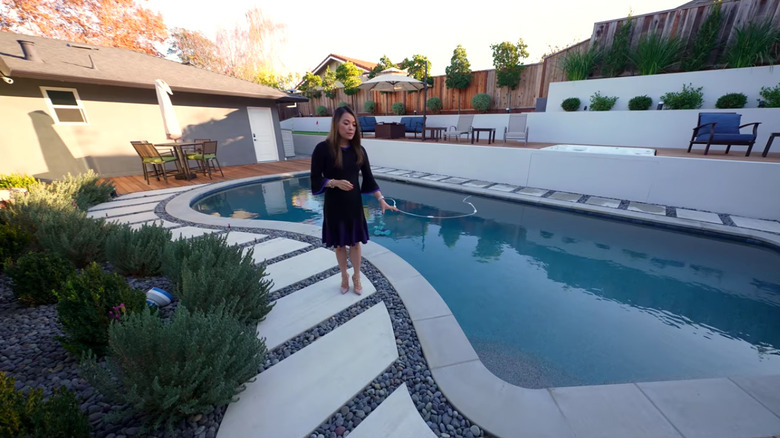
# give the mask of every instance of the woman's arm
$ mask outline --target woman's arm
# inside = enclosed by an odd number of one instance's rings
[[[327,146],[326,142],[320,142],[315,148],[312,154],[311,163],[310,182],[311,180],[311,190],[314,195],[323,194],[331,180],[325,178],[326,159],[328,159]]]

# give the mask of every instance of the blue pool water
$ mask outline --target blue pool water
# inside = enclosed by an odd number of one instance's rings
[[[585,215],[473,196],[468,199],[479,211],[476,215],[453,219],[437,218],[471,213],[473,208],[462,202],[465,195],[389,181],[379,181],[384,195],[395,199],[400,209],[434,219],[391,213],[382,216],[373,197],[364,198],[370,231],[389,231],[389,236],[372,236],[373,240],[404,258],[434,286],[446,302],[484,363],[494,374],[511,383],[531,388],[752,375],[780,374],[780,253],[763,247]],[[230,189],[201,200],[194,208],[204,213],[224,216],[322,224],[322,197],[311,195],[308,178],[295,178]]]

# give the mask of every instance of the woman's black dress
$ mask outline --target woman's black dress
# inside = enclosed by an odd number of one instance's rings
[[[357,156],[352,146],[342,149],[342,168],[336,168],[335,160],[328,148],[327,142],[321,142],[314,149],[311,161],[311,189],[314,195],[325,193],[322,233],[322,241],[328,247],[354,246],[357,242],[368,243],[369,235],[363,207],[361,194],[377,192],[379,188],[371,172],[367,154],[363,148],[364,160],[362,166],[357,166]],[[326,188],[325,185],[330,179],[347,180],[353,184],[353,190],[347,192],[337,188]],[[362,174],[362,185],[359,181],[359,174]]]

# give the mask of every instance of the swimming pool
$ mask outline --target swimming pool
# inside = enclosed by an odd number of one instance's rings
[[[573,213],[473,196],[467,200],[479,210],[476,215],[453,219],[421,218],[398,214],[378,215],[375,201],[366,199],[369,228],[389,235],[372,238],[405,259],[434,286],[447,303],[487,368],[507,382],[530,388],[747,375],[776,374],[780,360],[780,254],[766,248]],[[321,224],[321,197],[311,196],[306,177],[238,187],[203,198],[195,205],[196,211],[223,216]],[[453,216],[471,213],[471,207],[462,202],[465,195],[381,180],[384,195],[396,198],[401,209],[423,216]]]

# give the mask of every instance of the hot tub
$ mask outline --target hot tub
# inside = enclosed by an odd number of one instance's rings
[[[623,155],[642,156],[653,156],[657,153],[655,149],[645,148],[622,147],[602,146],[575,145],[563,144],[559,144],[557,145],[541,148],[541,150],[546,150],[568,152],[596,153],[601,154]]]

